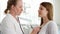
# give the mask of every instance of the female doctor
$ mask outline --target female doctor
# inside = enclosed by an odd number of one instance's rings
[[[40,18],[41,16],[41,25],[34,28],[32,32],[30,33],[33,34],[58,34],[58,29],[57,25],[53,20],[53,7],[51,3],[47,2],[42,2],[40,5],[38,13],[39,15]]]
[[[24,34],[20,25],[19,21],[16,16],[19,16],[21,13],[23,9],[22,8],[22,0],[8,0],[7,5],[7,7],[5,11],[6,16],[5,17],[2,21],[1,27],[2,25],[1,30],[1,34]]]

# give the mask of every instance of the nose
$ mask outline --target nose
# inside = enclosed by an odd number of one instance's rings
[[[37,11],[40,12],[40,10]]]

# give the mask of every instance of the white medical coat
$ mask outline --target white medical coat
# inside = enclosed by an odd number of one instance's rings
[[[5,18],[2,20],[1,27],[1,33],[4,34],[24,34],[22,32],[19,24],[16,20],[11,14],[7,14]]]

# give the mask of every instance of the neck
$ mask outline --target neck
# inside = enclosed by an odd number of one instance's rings
[[[47,17],[43,17],[43,23],[47,23],[49,20]]]
[[[14,11],[10,10],[10,14],[16,19],[16,15]]]

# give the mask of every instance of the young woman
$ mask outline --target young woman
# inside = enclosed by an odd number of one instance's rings
[[[1,33],[4,34],[23,34],[23,30],[22,32],[20,25],[19,24],[19,22],[16,16],[19,16],[21,13],[23,9],[22,8],[22,0],[8,0],[7,5],[7,7],[5,11],[6,17],[2,20],[1,29]]]
[[[40,5],[38,13],[39,15],[40,18],[41,16],[41,23],[40,27],[35,27],[32,32],[31,34],[58,34],[58,28],[56,23],[54,22],[53,21],[53,7],[51,3],[47,2],[42,2]]]

